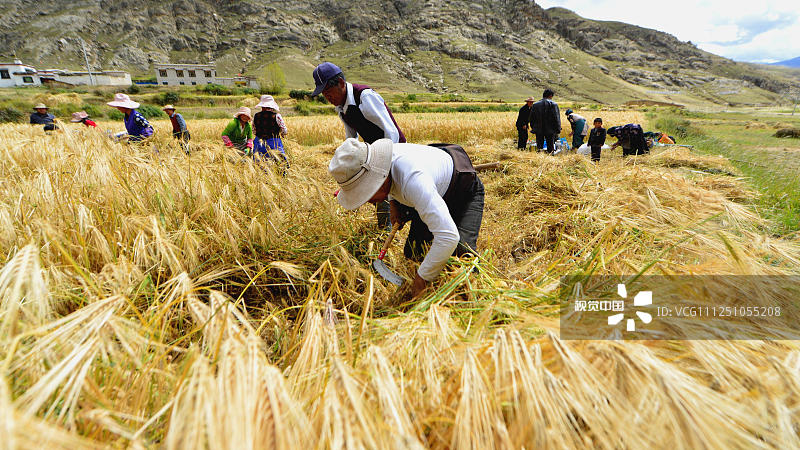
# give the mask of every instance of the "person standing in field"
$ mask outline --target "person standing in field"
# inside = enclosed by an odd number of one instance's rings
[[[253,119],[253,125],[255,137],[254,144],[254,154],[278,162],[278,158],[282,159],[288,168],[288,162],[281,137],[287,135],[288,130],[284,121],[279,112],[279,106],[271,95],[263,95],[260,100],[257,106],[262,108],[260,112],[256,113]]]
[[[250,108],[242,106],[235,114],[233,119],[222,132],[222,138],[223,142],[226,147],[234,147],[244,155],[249,155],[253,147],[253,131],[250,123],[252,116]]]
[[[75,123],[81,123],[88,127],[96,128],[96,123],[90,119],[88,113],[83,111],[73,113],[71,117],[70,122]]]
[[[585,138],[589,131],[589,125],[586,119],[569,109],[567,109],[565,113],[569,122],[570,122],[572,130],[570,134],[572,137],[572,148],[576,150],[583,144]]]
[[[321,94],[334,106],[344,126],[346,138],[355,138],[359,136],[366,142],[371,144],[380,139],[388,139],[394,143],[405,143],[406,139],[388,107],[382,97],[368,86],[346,82],[343,72],[338,66],[329,62],[323,62],[315,68],[312,74],[315,84],[314,96]],[[376,206],[378,226],[382,228],[387,228],[391,226],[389,215],[389,202],[380,202]]]
[[[555,93],[550,89],[544,89],[542,100],[533,104],[531,111],[531,118],[530,122],[531,130],[536,136],[537,150],[541,151],[544,147],[544,143],[546,140],[548,153],[552,155],[555,151],[555,143],[561,131],[561,119],[558,106],[552,99]]]
[[[152,136],[154,131],[152,127],[144,116],[135,109],[141,105],[133,101],[127,94],[121,93],[116,93],[113,101],[107,103],[107,105],[114,107],[124,114],[124,122],[127,132],[129,142],[140,142]]]
[[[55,116],[48,112],[48,108],[44,103],[39,103],[34,106],[34,112],[30,116],[30,124],[40,125],[44,125],[44,130],[47,131],[56,130],[55,121]]]
[[[516,122],[516,126],[518,134],[518,150],[525,150],[527,145],[528,137],[528,126],[531,114],[531,108],[534,102],[534,97],[529,97],[525,100],[525,104],[520,108]]]
[[[410,220],[411,225],[404,249],[405,257],[416,260],[422,259],[412,284],[412,295],[416,297],[424,291],[431,281],[437,278],[451,255],[462,255],[475,252],[484,206],[485,190],[466,152],[460,146],[444,144],[440,147],[406,143],[394,143],[389,139],[380,139],[370,144],[349,138],[337,148],[327,170],[339,185],[338,204],[349,210],[355,210],[366,202],[377,203],[391,199],[391,223],[401,225]]]
[[[188,154],[188,147],[187,145],[191,137],[187,127],[187,125],[181,114],[177,113],[175,108],[172,104],[167,104],[162,109],[170,119],[174,138],[178,139],[184,151]]]
[[[603,126],[603,122],[601,118],[595,118],[593,124],[594,126],[589,135],[588,144],[591,150],[591,160],[594,162],[599,162],[602,146],[604,145],[606,138],[606,130]]]

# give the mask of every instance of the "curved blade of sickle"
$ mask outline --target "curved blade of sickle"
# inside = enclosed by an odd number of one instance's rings
[[[403,284],[403,279],[399,276],[390,270],[382,260],[377,259],[372,262],[373,267],[378,273],[380,275],[389,282],[399,286]]]

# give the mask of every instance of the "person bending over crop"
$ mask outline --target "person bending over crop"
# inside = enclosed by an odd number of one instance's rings
[[[466,152],[458,145],[444,145],[437,147],[405,143],[394,143],[389,139],[379,139],[370,144],[350,138],[338,147],[328,167],[328,171],[341,187],[336,201],[346,209],[355,210],[365,203],[376,203],[390,199],[390,217],[392,224],[403,224],[410,221],[411,225],[404,249],[405,257],[419,261],[426,246],[430,246],[418,269],[412,285],[412,295],[417,296],[438,276],[450,256],[475,252],[484,206],[484,188]]]
[[[253,125],[255,137],[254,146],[254,155],[259,155],[263,158],[273,160],[277,163],[280,158],[288,168],[288,162],[281,137],[287,135],[288,130],[284,121],[279,112],[279,107],[277,103],[271,95],[263,95],[260,100],[257,106],[262,108],[260,112],[256,113],[253,119]]]
[[[135,109],[141,105],[131,100],[129,96],[123,93],[116,93],[113,101],[107,103],[107,105],[114,107],[124,114],[124,122],[127,132],[129,142],[139,142],[153,135],[153,129],[145,117]]]
[[[225,146],[230,147],[234,147],[245,155],[249,155],[253,147],[253,133],[250,122],[252,116],[250,108],[246,107],[240,107],[238,111],[234,114],[234,118],[226,127],[222,133],[222,139]]]
[[[324,62],[315,68],[312,74],[315,84],[314,96],[321,94],[334,106],[344,126],[347,138],[355,138],[359,136],[366,142],[371,144],[379,139],[388,138],[394,143],[405,143],[406,139],[384,100],[376,91],[365,85],[354,84],[347,82],[341,69],[333,63]],[[389,227],[389,204],[380,202],[376,207],[378,226],[384,228]]]
[[[34,106],[34,112],[30,116],[30,124],[40,125],[44,125],[44,131],[51,131],[56,129],[55,122],[55,116],[48,111],[48,107],[44,103],[39,103]]]
[[[188,143],[191,138],[187,125],[182,115],[176,112],[176,108],[172,105],[168,104],[161,109],[166,113],[170,120],[172,126],[173,138],[178,139],[184,152],[188,153]]]
[[[96,123],[90,119],[88,113],[83,111],[73,113],[70,122],[75,123],[81,123],[88,127],[96,128]]]
[[[571,134],[572,138],[572,148],[577,151],[577,149],[581,147],[589,131],[589,125],[587,121],[584,117],[574,113],[571,109],[567,109],[565,113],[572,129]]]

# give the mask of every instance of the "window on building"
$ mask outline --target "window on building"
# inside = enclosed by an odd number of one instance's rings
[[[184,77],[184,75],[183,70],[176,70],[176,77]]]
[[[23,78],[23,82],[26,83],[33,83],[33,77],[29,76],[24,76]]]
[[[210,70],[206,70],[205,69],[204,74],[206,78],[210,78],[212,75],[211,76],[211,72]]]
[[[163,85],[168,85],[168,82],[167,81],[163,81],[162,84]]]
[[[9,79],[11,78],[8,70],[6,69],[0,69],[0,78],[3,79]]]
[[[180,85],[184,85],[185,83],[182,81],[179,82]]]
[[[188,73],[189,77],[196,77],[196,73],[195,70],[189,70]]]
[[[207,81],[207,84],[212,84],[212,81],[208,80],[210,81]]]
[[[167,77],[167,71],[165,70],[159,70],[159,76],[162,77]]]
[[[196,85],[197,83],[194,81],[191,82],[192,85]]]

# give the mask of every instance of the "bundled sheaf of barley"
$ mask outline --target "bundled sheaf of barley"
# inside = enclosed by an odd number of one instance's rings
[[[326,167],[332,151],[343,137],[338,117],[288,118],[291,167],[287,175],[222,148],[218,141],[225,120],[193,121],[190,156],[171,140],[167,121],[156,121],[157,138],[139,147],[116,143],[91,130],[72,128],[46,135],[37,127],[0,125],[0,252],[0,431],[8,448],[86,448],[127,446],[137,448],[635,448],[672,446],[678,448],[792,448],[800,446],[797,429],[800,351],[795,341],[665,342],[561,341],[558,332],[557,280],[563,275],[639,273],[690,274],[798,274],[800,247],[796,239],[764,235],[763,220],[749,203],[755,195],[725,160],[676,149],[624,160],[611,152],[596,166],[577,154],[557,158],[515,151],[514,113],[396,114],[410,141],[461,143],[476,163],[503,161],[502,170],[480,173],[487,193],[478,258],[454,260],[426,296],[401,311],[389,303],[393,290],[372,273],[369,265],[385,235],[374,229],[374,212],[348,213],[337,206]],[[722,280],[717,287],[764,304],[786,292],[765,282],[759,291]],[[588,119],[602,116],[606,127],[645,120],[639,112],[577,111]],[[398,241],[386,261],[409,279],[416,268],[403,260]],[[712,304],[715,298],[698,292],[698,301]]]

